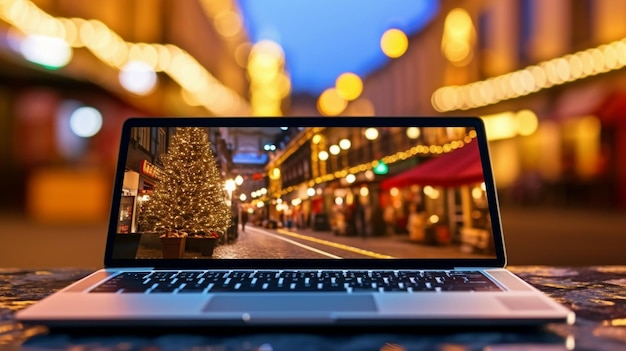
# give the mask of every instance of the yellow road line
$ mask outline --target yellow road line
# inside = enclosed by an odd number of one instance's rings
[[[395,257],[387,255],[377,253],[367,250],[357,248],[347,245],[329,241],[289,231],[282,229],[276,230],[281,234],[286,235],[304,240],[340,249],[375,258],[390,259]]]

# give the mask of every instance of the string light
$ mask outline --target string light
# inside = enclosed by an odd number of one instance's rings
[[[13,26],[26,35],[37,35],[61,39],[73,48],[85,48],[104,63],[118,70],[131,61],[141,61],[151,66],[155,72],[162,72],[168,75],[181,87],[182,91],[192,95],[197,103],[213,113],[224,115],[250,115],[250,105],[235,92],[221,83],[212,75],[190,54],[174,45],[168,45],[127,42],[103,23],[97,20],[91,19],[53,17],[28,0],[0,0],[0,18]]]
[[[225,235],[231,220],[230,206],[228,206],[229,199],[224,191],[225,183],[222,178],[220,169],[213,154],[206,130],[202,128],[177,128],[176,133],[172,136],[167,152],[162,155],[163,171],[149,200],[145,202],[139,220],[144,229],[163,233],[169,235],[183,232],[190,234],[201,232]]]
[[[466,110],[494,104],[507,100],[527,95],[548,88],[592,76],[620,69],[626,65],[626,38],[614,42],[560,57],[527,67],[523,69],[485,80],[458,86],[447,86],[437,89],[431,97],[431,104],[438,112],[447,112],[457,110]]]
[[[448,153],[463,147],[467,144],[473,142],[477,135],[476,131],[470,130],[461,140],[454,140],[443,144],[421,145],[416,145],[407,150],[397,152],[393,154],[382,157],[381,159],[356,165],[328,174],[317,176],[312,180],[301,184],[311,189],[312,186],[321,184],[352,175],[363,172],[367,179],[373,179],[374,169],[381,164],[381,160],[387,166],[391,164],[417,156],[439,155]],[[300,188],[300,186],[291,186],[280,191],[281,196],[288,194]]]

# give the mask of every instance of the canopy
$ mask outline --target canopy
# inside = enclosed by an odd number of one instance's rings
[[[410,169],[382,181],[380,186],[384,189],[389,189],[393,187],[404,187],[414,185],[424,185],[453,187],[463,185],[479,183],[484,181],[481,159],[477,141],[473,141],[463,147],[450,152],[422,163]]]
[[[615,91],[607,96],[604,100],[593,112],[594,115],[598,116],[603,123],[609,125],[617,125],[626,121],[626,91]]]

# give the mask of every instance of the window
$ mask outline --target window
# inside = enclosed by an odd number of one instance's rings
[[[157,150],[157,160],[163,154],[167,151],[167,146],[166,131],[162,128],[158,128]]]
[[[146,150],[150,151],[150,128],[148,127],[139,127],[141,128],[137,128],[137,141],[140,146]]]

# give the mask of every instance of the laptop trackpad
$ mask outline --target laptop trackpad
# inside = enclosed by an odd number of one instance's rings
[[[239,294],[219,294],[212,297],[202,311],[205,312],[239,312],[243,313],[262,312],[292,312],[296,311],[305,312],[318,312],[322,313],[343,312],[375,312],[377,309],[373,296],[366,294],[337,294],[331,293],[309,294],[304,293],[284,294],[273,294],[269,295],[261,294],[251,294],[241,293]]]

